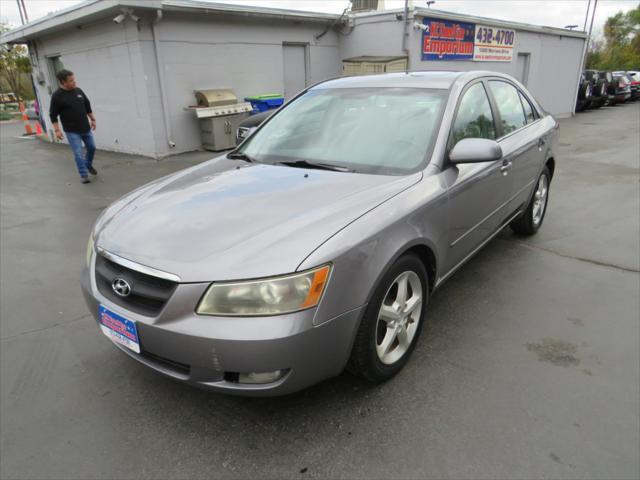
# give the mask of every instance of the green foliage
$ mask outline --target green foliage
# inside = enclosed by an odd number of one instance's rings
[[[592,42],[586,61],[586,67],[590,69],[607,70],[640,70],[640,3],[636,8],[626,13],[620,12],[608,18],[604,27],[604,42]]]
[[[7,87],[14,93],[22,98],[33,98],[32,86],[28,79],[31,72],[31,64],[26,46],[20,45],[13,45],[5,44],[0,46],[0,78]],[[8,31],[9,27],[5,24],[0,24],[0,34]]]

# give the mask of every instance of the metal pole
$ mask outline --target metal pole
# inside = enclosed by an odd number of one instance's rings
[[[594,7],[592,13],[591,21],[587,39],[586,40],[585,53],[583,57],[582,65],[582,69],[586,68],[585,67],[586,59],[587,54],[588,56],[588,50],[591,38],[593,25],[597,6],[598,0],[594,0]]]
[[[26,21],[26,23],[29,23],[29,19],[27,13],[26,6],[24,2],[24,0],[20,0],[22,4],[23,14],[24,12],[24,17]]]
[[[598,0],[594,0],[594,5],[589,31],[589,36],[587,42],[589,43],[591,37],[592,31],[595,15],[596,10],[597,6]]]
[[[587,11],[586,12],[584,24],[583,31],[585,31],[586,33],[586,28],[588,19],[590,6],[591,2],[591,0],[589,0],[588,3]]]
[[[23,25],[25,24],[25,20],[23,14],[20,0],[16,0],[20,16],[21,20],[21,24]]]
[[[404,11],[404,22],[402,36],[402,52],[406,55],[407,63],[406,71],[408,74],[410,67],[410,52],[408,46],[407,47],[409,32],[409,0],[405,0]]]

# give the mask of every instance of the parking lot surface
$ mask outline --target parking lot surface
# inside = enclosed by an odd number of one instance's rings
[[[433,295],[419,345],[404,371],[383,385],[373,386],[347,374],[284,398],[258,399],[232,397],[196,390],[157,375],[122,354],[99,332],[80,295],[79,278],[90,228],[100,211],[116,198],[144,182],[214,156],[203,151],[158,162],[99,151],[95,163],[100,175],[90,185],[80,185],[68,147],[20,138],[21,124],[1,124],[0,243],[0,416],[1,478],[524,478],[638,478],[640,441],[640,306],[640,102],[586,112],[561,122],[560,149],[545,224],[534,238],[522,238],[505,230]]]

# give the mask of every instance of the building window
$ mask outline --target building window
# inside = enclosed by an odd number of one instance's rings
[[[55,89],[58,85],[58,81],[56,75],[57,73],[65,68],[63,64],[59,55],[55,56],[47,57],[47,61],[50,75],[50,82],[51,88]]]

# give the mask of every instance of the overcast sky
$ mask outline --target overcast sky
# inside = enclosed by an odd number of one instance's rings
[[[575,23],[582,29],[589,0],[437,0],[433,8],[448,11],[548,26],[561,27]],[[349,5],[349,0],[225,0],[217,3],[229,3],[336,13],[340,13]],[[639,4],[639,0],[599,0],[594,24],[594,28],[599,34],[606,19],[619,11],[629,11]],[[58,10],[80,3],[80,0],[24,0],[30,21],[36,19]],[[16,0],[0,0],[0,21],[16,26],[21,25]],[[402,8],[405,0],[385,0],[386,8]],[[426,0],[414,0],[415,6],[426,6]]]

